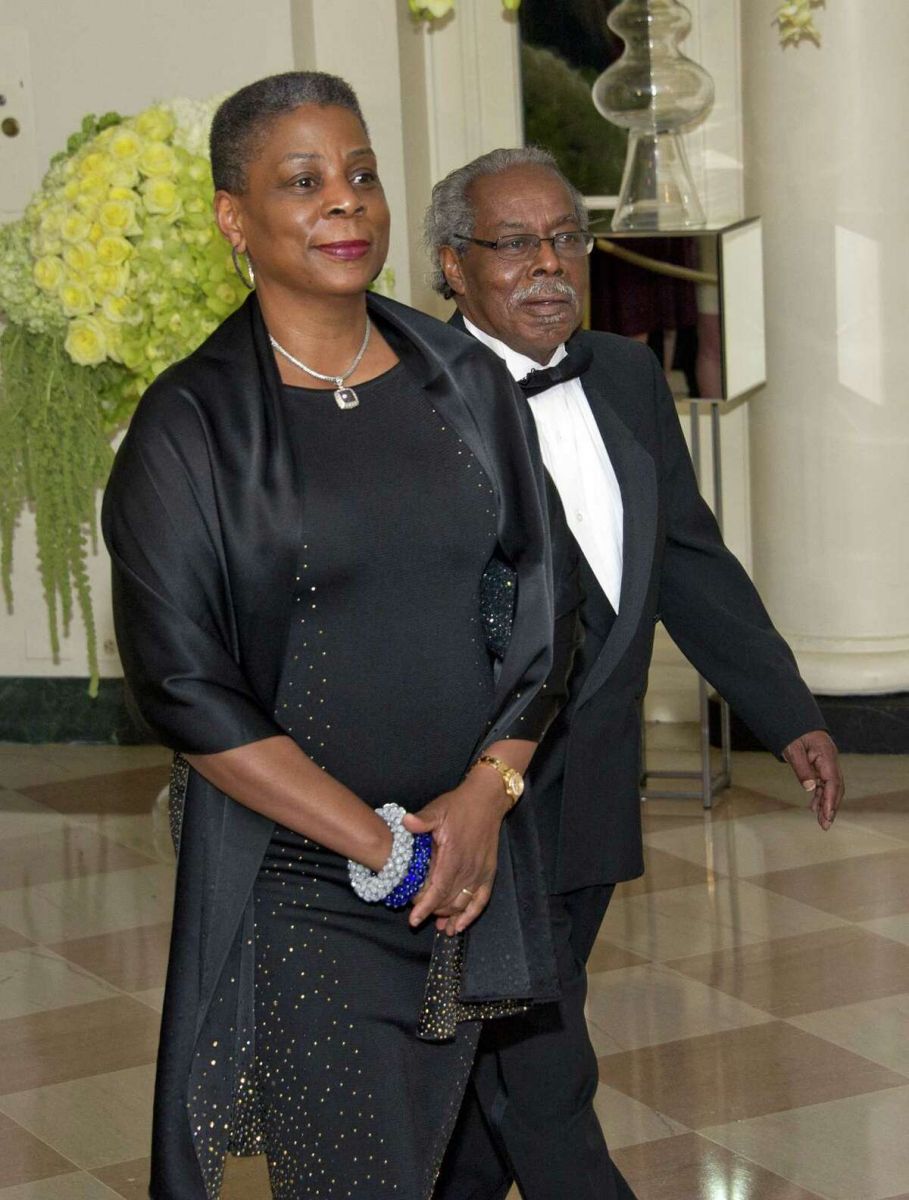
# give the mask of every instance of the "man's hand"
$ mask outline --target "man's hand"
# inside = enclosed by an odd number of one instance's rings
[[[500,826],[509,805],[499,775],[493,770],[473,769],[458,787],[434,799],[421,810],[404,818],[405,827],[413,833],[432,832],[433,848],[429,878],[417,895],[410,916],[410,924],[414,927],[435,914],[437,927],[451,935],[463,931],[479,916],[489,901],[496,869]]]
[[[810,806],[823,830],[829,830],[845,793],[844,781],[839,767],[837,747],[825,731],[817,730],[805,733],[788,745],[782,753],[805,790],[811,793]]]

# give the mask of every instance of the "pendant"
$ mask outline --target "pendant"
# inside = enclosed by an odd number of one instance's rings
[[[338,407],[342,410],[348,410],[358,407],[359,401],[355,391],[352,388],[340,387],[334,391],[334,397]]]

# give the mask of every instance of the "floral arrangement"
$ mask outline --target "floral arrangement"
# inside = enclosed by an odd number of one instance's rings
[[[408,0],[410,10],[416,19],[429,21],[442,19],[455,10],[455,0]],[[503,9],[507,11],[515,11],[519,8],[521,0],[502,0]]]
[[[825,6],[825,0],[790,0],[779,5],[772,23],[777,25],[781,44],[784,48],[789,45],[797,46],[804,40],[809,40],[819,47],[821,43],[820,32],[814,24],[813,9]]]
[[[0,572],[7,609],[12,610],[12,546],[19,518],[26,504],[34,510],[39,565],[55,662],[77,605],[86,631],[91,695],[98,693],[98,659],[86,556],[97,548],[96,499],[112,464],[111,439],[128,421],[142,392],[163,369],[192,352],[247,295],[212,216],[213,185],[208,154],[208,133],[219,98],[203,102],[180,99],[151,107],[133,117],[89,115],[54,160],[21,220],[0,227],[0,311],[7,324],[0,337]],[[394,292],[394,271],[387,267],[373,284],[374,291]]]
[[[0,338],[0,563],[7,606],[11,608],[12,543],[17,521],[26,503],[34,508],[40,573],[49,616],[52,651],[58,656],[60,633],[68,633],[75,599],[86,627],[92,692],[97,689],[98,667],[86,558],[96,543],[95,503],[111,466],[110,437],[127,422],[142,391],[165,367],[192,351],[246,295],[211,216],[213,188],[207,152],[208,129],[217,102],[176,101],[152,107],[131,118],[89,116],[54,161],[21,220],[0,228],[0,309],[8,322]]]

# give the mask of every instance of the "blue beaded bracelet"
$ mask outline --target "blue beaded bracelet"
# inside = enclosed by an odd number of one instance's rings
[[[430,863],[432,844],[432,834],[427,833],[414,835],[411,861],[403,879],[384,899],[384,904],[391,909],[402,909],[421,888],[427,876]]]

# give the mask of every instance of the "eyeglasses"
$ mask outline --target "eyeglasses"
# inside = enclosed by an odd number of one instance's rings
[[[538,254],[542,243],[551,243],[554,251],[560,258],[579,258],[591,253],[595,238],[585,231],[567,231],[543,238],[533,234],[519,234],[504,236],[494,240],[486,240],[459,234],[454,235],[463,240],[495,251],[502,258],[510,260],[530,259]]]

